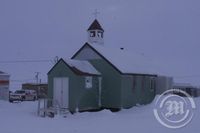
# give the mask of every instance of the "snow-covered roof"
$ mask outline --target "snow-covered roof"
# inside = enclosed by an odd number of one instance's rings
[[[116,48],[110,47],[102,46],[98,44],[93,43],[93,44],[86,43],[86,45],[87,45],[95,50],[99,54],[108,61],[122,73],[125,74],[141,74],[156,75],[157,73],[155,65],[154,66],[150,59],[147,58],[142,55],[131,52],[125,49]],[[79,51],[72,57],[73,58]],[[84,44],[83,48],[85,46]]]
[[[23,85],[47,85],[49,83],[44,82],[40,83],[36,83],[26,82],[28,83],[23,83]]]
[[[76,60],[68,59],[64,61],[70,66],[70,67],[75,68],[84,73],[92,74],[99,75],[100,75],[100,71],[99,73],[88,61],[84,61]]]
[[[0,71],[0,75],[10,75],[4,72]]]
[[[189,83],[175,83],[172,85],[177,86],[193,86]]]
[[[92,64],[91,64],[87,61],[78,60],[68,59],[65,60],[61,58],[51,69],[48,73],[48,74],[51,73],[52,70],[61,62],[62,62],[68,67],[75,73],[79,75],[101,75],[101,73],[96,70],[93,66]]]

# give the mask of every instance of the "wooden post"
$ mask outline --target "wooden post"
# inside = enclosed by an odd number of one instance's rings
[[[40,99],[38,99],[38,107],[37,114],[39,117],[40,113]]]

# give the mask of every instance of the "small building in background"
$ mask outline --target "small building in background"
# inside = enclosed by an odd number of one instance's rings
[[[10,79],[10,75],[4,72],[0,71],[0,100],[8,100],[9,98],[9,87]]]
[[[46,98],[47,96],[48,88],[48,84],[46,83],[25,83],[23,84],[22,85],[22,89],[25,90],[35,90],[37,93],[37,97],[40,98]]]
[[[198,87],[196,87],[188,83],[174,83],[173,85],[173,89],[176,89],[184,91],[189,94],[189,95],[193,97],[197,97],[200,96],[200,88]]]
[[[173,89],[173,78],[171,77],[158,75],[156,78],[156,94],[161,94],[166,91],[170,89]]]

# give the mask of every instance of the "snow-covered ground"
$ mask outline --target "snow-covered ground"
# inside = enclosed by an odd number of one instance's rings
[[[153,112],[154,102],[148,105],[137,107],[133,107],[132,109],[122,110],[123,111],[113,113],[107,110],[105,110],[98,112],[91,112],[77,113],[73,115],[69,114],[66,118],[59,116],[54,117],[56,118],[49,118],[47,117],[43,118],[37,116],[37,102],[27,102],[11,103],[4,101],[0,101],[0,133],[151,133],[149,132],[156,133],[158,132],[163,133],[200,133],[200,98],[194,98],[195,102],[197,106],[194,117],[190,123],[185,127],[178,129],[169,129],[161,125],[154,117]]]

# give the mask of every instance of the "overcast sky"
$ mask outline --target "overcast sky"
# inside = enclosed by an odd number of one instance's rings
[[[174,76],[177,82],[188,82],[196,85],[200,85],[200,64],[199,60],[200,54],[200,13],[200,0],[0,0],[0,70],[11,74],[11,80],[21,80],[25,82],[32,82],[36,72],[41,72],[40,76],[45,83],[46,79],[46,74],[52,66],[52,62],[46,63],[4,63],[1,61],[32,60],[44,59],[47,60],[52,59],[56,56],[68,58],[87,41],[87,35],[86,30],[95,17],[92,14],[96,8],[100,12],[98,19],[105,31],[105,45],[119,47],[123,47],[132,51],[150,58],[163,69],[163,74]],[[12,81],[11,88],[18,88],[21,82]]]

